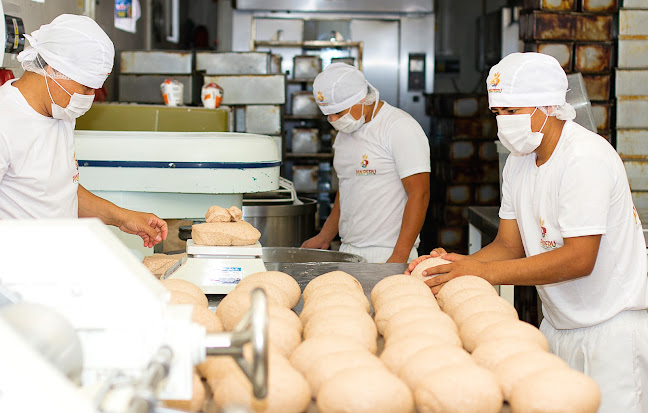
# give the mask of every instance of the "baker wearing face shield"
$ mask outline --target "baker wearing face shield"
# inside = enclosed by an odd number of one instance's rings
[[[420,126],[409,114],[379,99],[379,91],[367,82],[362,72],[352,66],[342,63],[333,63],[317,76],[313,85],[313,91],[317,104],[332,126],[338,131],[334,144],[334,167],[339,179],[339,188],[332,211],[319,234],[305,242],[301,247],[326,249],[339,232],[342,243],[340,251],[357,254],[374,263],[395,262],[405,263],[416,257],[420,231],[423,224],[429,200],[430,153],[428,139]]]
[[[106,224],[116,226],[126,233],[140,235],[145,246],[152,247],[166,238],[168,230],[166,222],[152,214],[126,210],[92,194],[79,184],[79,172],[74,149],[74,134],[75,120],[89,110],[94,100],[94,91],[102,86],[112,69],[114,58],[114,45],[97,23],[88,17],[63,14],[26,37],[30,44],[18,57],[26,73],[20,78],[6,83],[0,87],[0,219],[24,219],[98,217]]]
[[[648,411],[648,287],[646,249],[641,223],[634,205],[625,169],[620,157],[607,140],[574,122],[575,111],[565,100],[568,83],[565,73],[555,58],[538,53],[513,53],[491,68],[487,83],[490,110],[497,115],[498,138],[511,153],[504,166],[499,230],[493,242],[471,256],[448,253],[441,248],[431,251],[431,257],[440,255],[452,263],[424,270],[427,275],[438,275],[427,282],[435,293],[448,281],[461,275],[477,275],[496,285],[535,285],[542,302],[543,320],[540,328],[548,340],[551,351],[562,358],[573,368],[590,376],[599,384],[602,394],[600,413]],[[409,271],[418,263],[429,256],[424,256],[411,263]]]

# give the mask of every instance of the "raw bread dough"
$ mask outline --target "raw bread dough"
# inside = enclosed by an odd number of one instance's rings
[[[290,358],[290,363],[299,371],[304,375],[313,363],[325,356],[332,353],[350,351],[365,351],[365,346],[358,342],[337,338],[339,337],[327,337],[320,336],[304,340],[293,353]]]
[[[405,300],[398,300],[398,299],[384,303],[375,315],[375,320],[379,331],[383,331],[388,321],[397,313],[406,309],[411,309],[411,311],[431,312],[440,310],[436,301],[433,297],[419,296],[413,296]]]
[[[462,349],[454,346],[436,346],[434,347],[427,347],[419,351],[410,357],[400,369],[399,376],[413,391],[419,384],[423,382],[428,374],[434,370],[448,366],[466,364],[475,365],[469,353]]]
[[[470,352],[471,352],[477,347],[479,338],[482,332],[486,331],[491,326],[501,321],[508,320],[513,320],[509,315],[499,312],[494,312],[484,312],[473,314],[464,321],[459,332],[462,341],[465,349]]]
[[[351,310],[354,309],[362,311],[366,313],[367,312],[365,308],[357,304],[357,299],[346,294],[338,297],[333,301],[323,301],[311,302],[308,308],[304,308],[299,315],[300,320],[305,327],[311,318],[316,315],[327,311],[330,309],[339,309],[343,308]]]
[[[251,298],[249,293],[247,292],[238,291],[235,289],[224,297],[222,301],[218,305],[216,309],[216,314],[221,321],[226,331],[231,331],[238,323],[249,309],[251,305]],[[284,302],[280,301],[272,295],[267,295],[268,305],[272,304],[285,307]]]
[[[210,207],[205,215],[206,223],[223,222],[231,222],[231,216],[228,210],[224,208],[216,205]]]
[[[478,313],[492,311],[507,314],[514,320],[518,320],[518,314],[514,307],[505,299],[496,295],[486,294],[483,295],[475,296],[463,302],[461,306],[455,312],[452,317],[460,329],[464,321],[466,321],[471,316]]]
[[[469,412],[492,413],[499,413],[503,406],[503,398],[496,377],[489,371],[473,364],[452,365],[431,371],[417,386],[414,393],[418,413],[462,413]]]
[[[242,220],[243,214],[242,210],[235,206],[230,206],[232,207],[228,208],[228,213],[230,214],[231,218],[232,221],[237,222]]]
[[[485,295],[485,290],[481,288],[468,288],[463,290],[458,291],[450,297],[449,297],[444,301],[444,305],[441,307],[444,312],[452,317],[457,310],[464,302],[476,296]],[[494,297],[497,294],[493,294]]]
[[[411,323],[393,331],[390,335],[385,336],[386,345],[389,345],[390,343],[399,341],[415,334],[418,335],[429,335],[436,341],[441,341],[458,347],[462,347],[462,342],[456,331],[449,329],[429,324],[421,323]]]
[[[303,293],[303,298],[305,302],[309,299],[310,293],[318,288],[318,287],[329,284],[342,284],[360,291],[363,291],[361,283],[351,275],[342,271],[335,271],[326,273],[312,279],[305,287]]]
[[[422,350],[429,347],[445,347],[450,344],[442,340],[436,340],[434,336],[413,334],[414,335],[386,345],[380,356],[380,358],[388,369],[393,373],[398,375],[401,369],[412,356]]]
[[[391,336],[393,332],[402,328],[408,328],[409,324],[424,325],[430,325],[459,334],[458,328],[450,316],[440,311],[431,311],[419,312],[406,309],[397,313],[389,319],[382,333],[383,336],[387,337]]]
[[[346,369],[341,371],[323,383],[317,396],[318,413],[413,413],[414,407],[412,394],[408,387],[397,377],[382,367],[368,368]]]
[[[308,306],[309,304],[318,300],[322,297],[326,297],[330,298],[342,293],[343,294],[348,294],[357,297],[358,303],[364,306],[368,306],[368,300],[362,290],[351,288],[343,284],[326,284],[328,285],[323,285],[311,291],[307,300],[304,301],[304,306]]]
[[[477,345],[491,341],[496,341],[504,339],[512,339],[522,341],[529,341],[534,343],[546,351],[549,349],[548,343],[546,338],[539,329],[528,323],[517,320],[503,320],[490,326],[481,332],[477,338]]]
[[[379,311],[380,307],[385,303],[397,299],[407,299],[407,296],[412,296],[416,295],[434,298],[430,288],[422,282],[418,284],[412,283],[396,284],[387,289],[383,289],[383,291],[375,296],[375,300],[372,303],[375,312]]]
[[[353,306],[344,306],[340,307],[330,307],[323,311],[315,314],[309,318],[308,322],[303,328],[310,328],[314,325],[324,322],[328,322],[329,319],[350,318],[365,320],[368,323],[375,324],[372,317],[365,311],[361,308]]]
[[[272,310],[269,310],[268,325],[268,344],[271,345],[285,357],[289,357],[301,342],[301,335],[299,330],[295,328],[293,324],[285,318],[283,316],[274,314]]]
[[[201,306],[208,307],[208,300],[205,294],[199,287],[192,283],[188,281],[181,279],[170,278],[161,281],[162,285],[169,291],[176,291],[192,295]]]
[[[365,318],[361,317],[334,316],[323,319],[318,323],[309,323],[305,326],[303,335],[305,339],[321,336],[335,337],[339,337],[340,339],[353,340],[363,344],[368,351],[375,354],[377,351],[377,328],[369,315]]]
[[[205,387],[199,375],[194,372],[192,386],[192,396],[190,400],[164,400],[163,402],[164,406],[173,409],[177,409],[190,412],[200,412],[203,408],[205,401]]]
[[[448,264],[452,262],[439,257],[432,257],[434,258],[429,258],[423,261],[417,265],[411,273],[411,277],[412,276],[423,281],[425,281],[437,275],[427,276],[422,276],[422,272],[430,268],[440,265]]]
[[[505,360],[518,353],[537,350],[540,351],[545,351],[537,344],[530,341],[523,341],[512,339],[501,339],[503,340],[492,341],[478,346],[472,353],[473,360],[479,365],[493,371],[497,364],[504,360]]]
[[[349,368],[365,368],[369,367],[376,368],[384,368],[383,364],[380,359],[368,351],[354,350],[350,351],[329,354],[320,358],[313,363],[305,374],[306,378],[310,385],[314,398],[315,398],[322,384],[332,377],[340,371]]]
[[[275,284],[260,280],[252,280],[243,284],[237,285],[234,291],[238,293],[242,293],[250,295],[253,290],[257,288],[263,289],[267,297],[271,297],[281,303],[287,308],[292,308],[291,305],[294,300],[294,297],[289,297],[285,290]]]
[[[599,407],[601,399],[601,395],[599,387],[593,379],[575,370],[560,368],[558,369],[547,369],[530,375],[515,385],[512,390],[509,402],[513,411],[529,413],[596,413]]]
[[[205,327],[207,333],[218,333],[223,331],[223,326],[219,318],[213,311],[206,307],[200,306],[195,305],[193,308],[192,321]]]
[[[230,404],[239,404],[254,412],[275,413],[303,413],[307,408],[311,399],[311,390],[305,378],[296,370],[290,364],[284,357],[272,351],[269,355],[268,378],[268,396],[262,400],[254,399],[252,391],[252,385],[240,369],[218,380],[209,378],[208,382],[212,390],[214,403],[219,410]]]
[[[318,306],[322,303],[335,303],[339,305],[356,305],[361,308],[362,308],[368,313],[370,309],[370,305],[368,299],[362,294],[356,292],[345,291],[331,292],[311,298],[305,301],[303,308],[303,312],[314,306]]]
[[[442,306],[445,302],[445,299],[450,297],[459,291],[470,288],[480,288],[484,289],[486,293],[491,293],[496,294],[494,287],[487,281],[480,277],[474,276],[461,276],[453,279],[448,282],[442,287],[437,295],[437,299]]]
[[[288,296],[289,301],[288,308],[293,308],[298,304],[301,297],[301,290],[296,280],[291,276],[285,273],[277,271],[268,271],[266,272],[260,272],[248,275],[240,280],[237,287],[244,286],[251,282],[256,285],[269,284],[277,286]]]
[[[169,304],[188,304],[196,306],[203,306],[202,301],[196,298],[194,295],[179,291],[173,290],[169,292],[171,295],[170,299]]]
[[[389,276],[384,278],[375,285],[371,291],[370,297],[372,304],[378,296],[381,295],[383,291],[390,288],[395,285],[404,284],[406,283],[419,284],[422,282],[421,281],[409,275],[400,274]]]
[[[219,222],[196,224],[192,226],[192,236],[193,242],[197,245],[220,246],[242,246],[255,244],[261,236],[260,232],[250,224],[244,221],[237,222]]]
[[[234,372],[240,368],[234,359],[229,356],[207,356],[204,362],[197,365],[197,369],[202,377],[208,380],[210,379],[219,380]]]
[[[504,396],[505,400],[509,400],[513,387],[522,380],[530,375],[545,369],[552,369],[569,368],[568,364],[557,356],[547,352],[537,350],[526,352],[518,353],[498,363],[493,371],[497,377]]]
[[[155,276],[159,278],[164,275],[167,270],[186,255],[186,253],[176,254],[163,254],[159,253],[144,257],[143,261],[143,265]]]

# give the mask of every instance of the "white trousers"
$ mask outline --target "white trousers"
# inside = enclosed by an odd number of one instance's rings
[[[393,252],[393,248],[375,247],[358,248],[344,243],[340,247],[340,251],[343,252],[355,254],[361,256],[366,259],[368,263],[385,263],[391,256]],[[409,257],[408,262],[410,262],[418,257],[418,253],[416,248],[412,248]]]
[[[648,310],[625,311],[607,321],[591,327],[565,330],[557,330],[550,325],[546,319],[542,321],[540,329],[548,339],[550,351],[563,359],[573,368],[593,378],[601,388],[602,398],[599,413],[648,413]]]

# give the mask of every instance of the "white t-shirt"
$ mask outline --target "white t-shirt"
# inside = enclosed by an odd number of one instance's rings
[[[564,238],[602,234],[595,267],[590,275],[573,280],[536,287],[543,304],[543,315],[555,329],[570,329],[592,326],[607,320],[625,310],[636,310],[648,308],[648,285],[646,247],[641,224],[633,202],[624,166],[618,154],[606,140],[572,121],[567,121],[559,141],[549,160],[540,167],[536,167],[536,155],[509,156],[503,171],[503,197],[499,215],[503,219],[516,219],[527,256],[532,256],[564,246]]]
[[[399,235],[407,196],[401,180],[414,174],[430,172],[430,155],[428,139],[420,125],[407,113],[390,105],[385,102],[374,118],[352,134],[339,132],[335,141],[334,167],[339,179],[340,209],[339,232],[342,242],[357,248],[363,248],[372,246],[394,248]],[[414,246],[418,246],[418,237]]]
[[[74,123],[59,120],[41,115],[30,106],[21,93],[10,81],[0,87],[0,219],[41,218],[78,218],[78,201],[77,194],[79,173],[74,151]]]

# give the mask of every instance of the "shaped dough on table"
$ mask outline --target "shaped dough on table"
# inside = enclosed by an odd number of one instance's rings
[[[318,287],[329,284],[343,284],[351,288],[363,291],[361,283],[351,275],[342,271],[331,271],[333,272],[326,273],[312,279],[305,287],[303,293],[303,298],[305,302],[309,299],[310,293],[318,288]]]
[[[439,257],[433,257],[425,260],[418,264],[411,273],[411,277],[412,276],[425,282],[436,275],[428,276],[423,276],[422,272],[430,268],[440,265],[448,264],[452,262]]]
[[[267,283],[272,284],[280,288],[288,297],[290,301],[289,306],[290,308],[294,308],[298,303],[301,297],[301,290],[296,280],[291,276],[285,273],[277,271],[268,271],[264,272],[260,272],[249,275],[241,279],[237,285],[237,288],[251,283],[257,285],[265,284]]]

